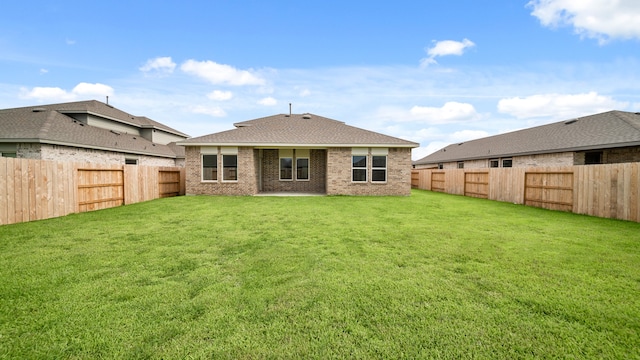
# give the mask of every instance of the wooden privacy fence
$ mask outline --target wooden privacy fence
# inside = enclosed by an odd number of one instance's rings
[[[73,213],[97,210],[170,196],[185,195],[185,168],[130,165],[104,165],[49,161],[29,159],[0,158],[0,225],[52,218]]]
[[[640,163],[623,163],[621,164],[589,165],[551,168],[501,168],[479,169],[413,169],[412,174],[412,187],[422,189],[508,202],[595,216],[640,222]]]

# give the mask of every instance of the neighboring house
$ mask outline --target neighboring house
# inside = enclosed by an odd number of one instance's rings
[[[498,135],[450,145],[413,163],[415,168],[466,168],[564,166],[632,162],[640,162],[640,113],[616,111],[602,113]]]
[[[158,166],[184,166],[184,148],[176,145],[175,141],[187,139],[187,135],[148,118],[131,115],[102,102],[94,100],[35,106],[0,110],[0,156],[10,157],[109,164],[134,164]]]
[[[281,114],[233,124],[235,129],[177,142],[186,147],[186,191],[188,195],[205,194],[230,195],[252,195],[269,192],[293,192],[338,195],[410,195],[411,185],[411,148],[418,147],[417,143],[350,126],[342,122],[311,114]]]

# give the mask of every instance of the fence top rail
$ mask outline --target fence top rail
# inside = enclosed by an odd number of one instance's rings
[[[525,174],[558,174],[560,175],[569,174],[573,175],[575,173],[572,171],[526,171]]]
[[[104,171],[102,172],[111,171],[119,171],[123,172],[124,170],[120,168],[113,168],[109,169],[99,168],[79,168],[76,170],[81,171],[99,171],[97,172]]]

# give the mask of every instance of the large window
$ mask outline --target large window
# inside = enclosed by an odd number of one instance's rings
[[[202,154],[202,181],[217,181],[217,155],[212,155]]]
[[[293,159],[290,157],[281,157],[280,160],[280,180],[293,180]]]
[[[221,147],[220,152],[222,156],[222,182],[228,181],[229,182],[238,180],[238,147]]]
[[[504,158],[506,159],[502,159],[502,166],[503,168],[512,167],[513,163],[512,158]]]
[[[237,172],[237,155],[224,154],[222,155],[223,167],[223,181],[238,181]]]
[[[296,179],[299,180],[309,180],[309,158],[296,158]]]
[[[387,182],[387,162],[388,148],[371,148],[371,182]]]
[[[367,155],[352,155],[352,182],[367,182]]]

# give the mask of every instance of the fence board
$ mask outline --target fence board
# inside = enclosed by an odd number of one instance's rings
[[[445,179],[446,179],[444,171],[440,171],[438,172],[432,172],[431,175],[431,186],[430,186],[432,191],[443,192],[445,192],[446,188],[445,187]]]
[[[464,173],[464,195],[467,196],[487,199],[489,195],[489,175],[488,171],[484,172],[468,172]]]
[[[89,211],[122,205],[123,201],[127,204],[155,199],[161,196],[160,192],[161,186],[169,187],[170,190],[163,190],[163,196],[178,195],[184,195],[186,175],[183,168],[173,167],[107,165],[85,164],[76,163],[0,157],[0,225],[44,219],[85,211]],[[165,185],[160,183],[160,171],[171,174]]]
[[[483,194],[483,191],[475,191],[483,186],[487,187],[486,193],[489,200],[506,201],[515,203],[539,206],[555,210],[570,211],[581,214],[640,222],[640,162],[634,163],[597,165],[587,165],[551,168],[492,168],[485,171],[457,169],[421,169],[412,171],[412,186],[422,189],[478,197],[476,193]],[[487,181],[479,180],[477,173],[488,173]]]
[[[8,215],[7,182],[9,177],[7,171],[11,171],[8,165],[8,158],[4,158],[0,157],[0,224],[9,224]]]

